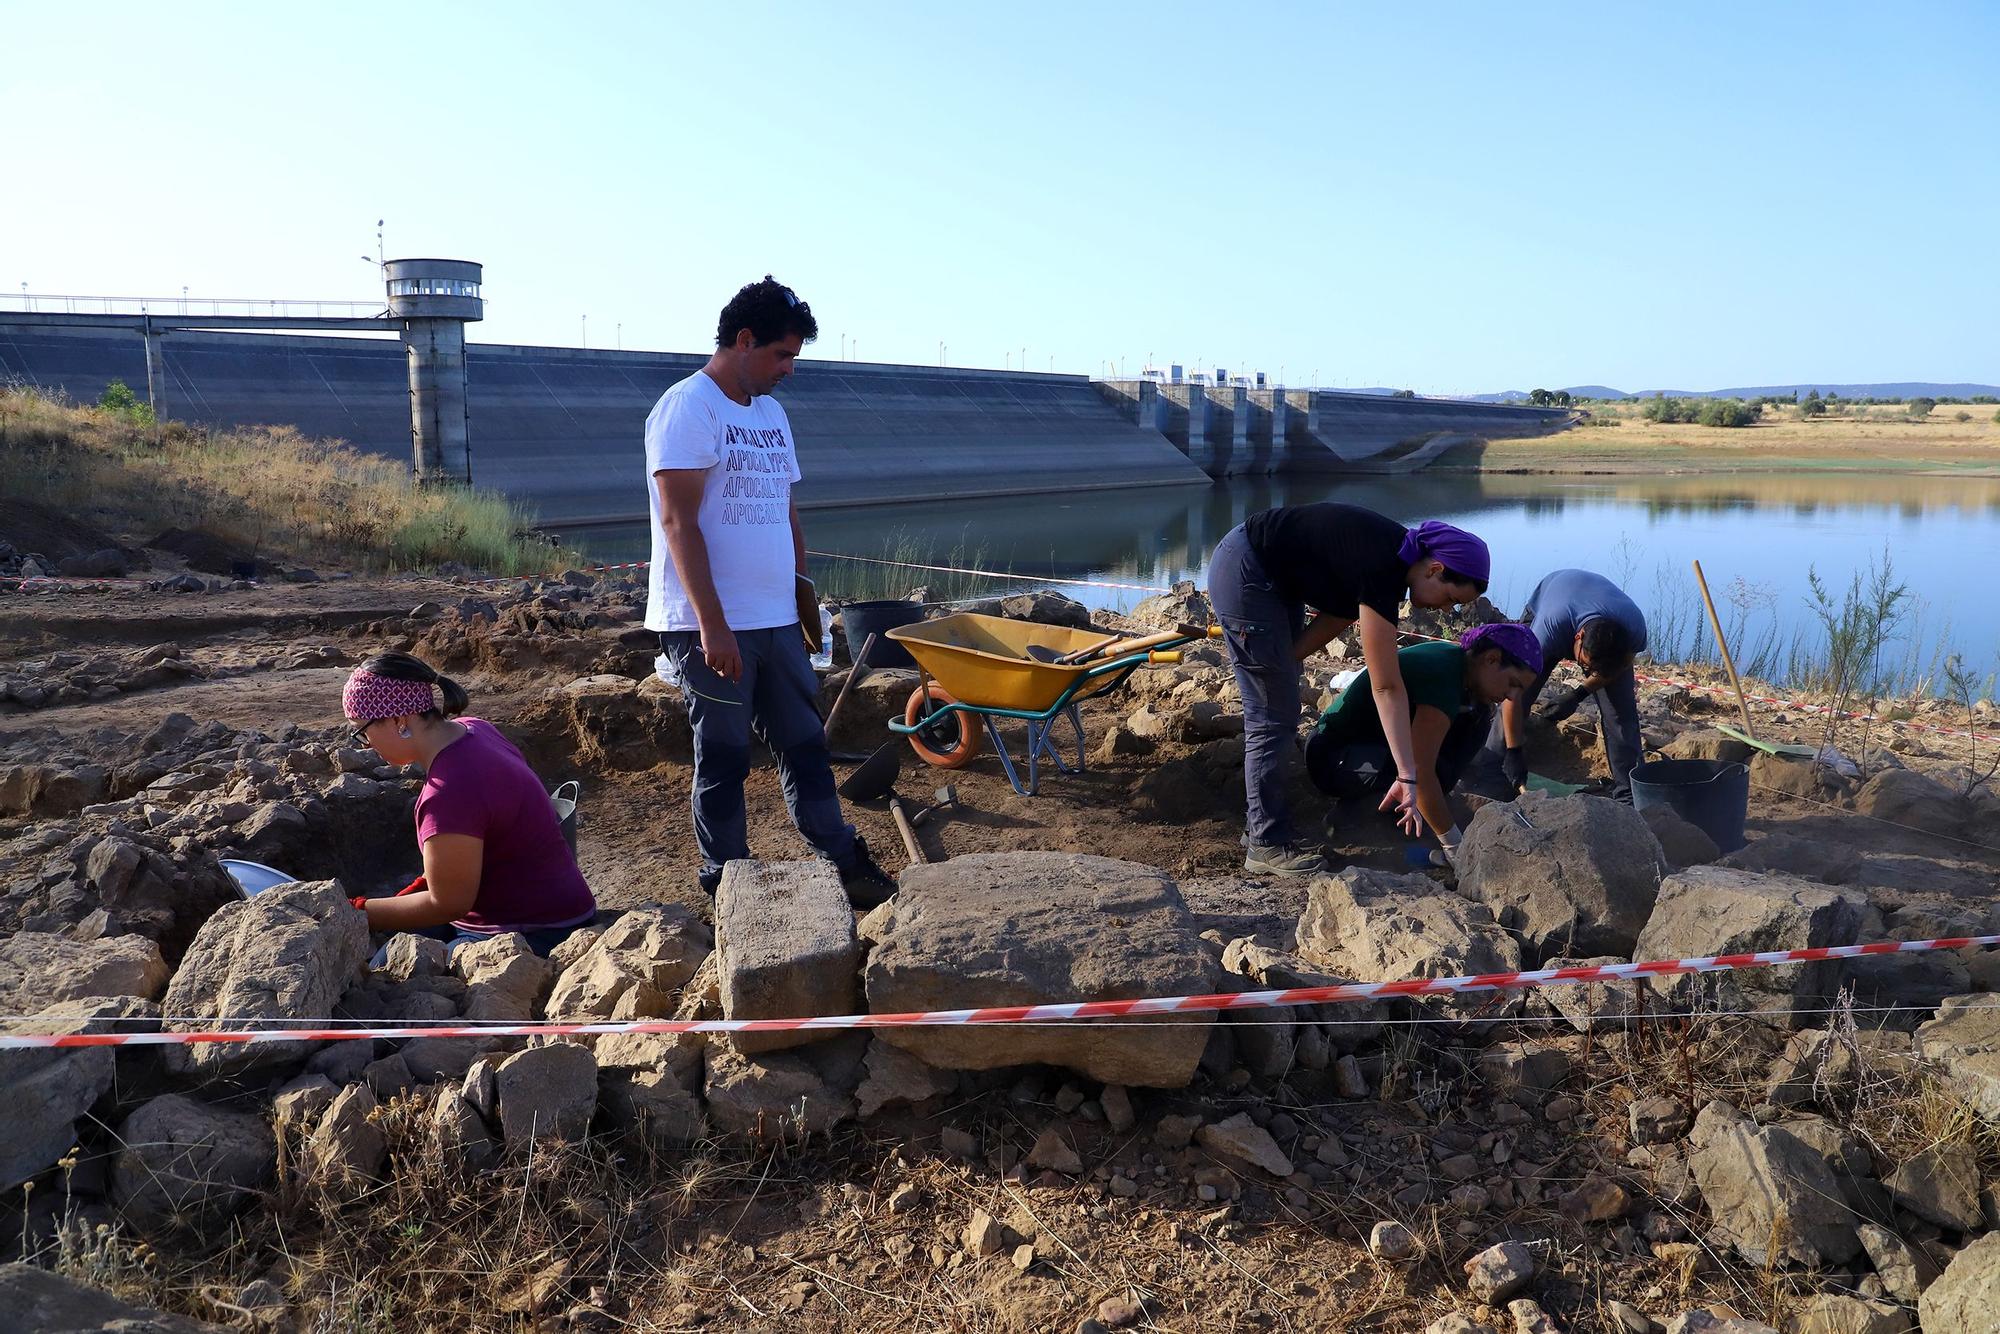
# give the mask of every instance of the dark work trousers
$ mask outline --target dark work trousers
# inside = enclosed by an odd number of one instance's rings
[[[1244,719],[1244,774],[1247,797],[1245,845],[1270,848],[1295,841],[1285,798],[1286,775],[1296,747],[1301,700],[1301,669],[1293,648],[1304,627],[1304,606],[1279,595],[1239,524],[1217,545],[1208,567],[1208,597],[1222,627],[1242,703]]]
[[[1394,779],[1393,760],[1386,744],[1375,742],[1341,743],[1324,731],[1316,731],[1306,744],[1306,758],[1309,775],[1319,789],[1340,800],[1386,794]],[[1492,708],[1484,705],[1460,712],[1441,741],[1435,765],[1439,784],[1448,796],[1457,786],[1460,778],[1486,742]]]
[[[1597,708],[1613,779],[1612,799],[1631,804],[1630,774],[1640,756],[1642,743],[1634,676],[1629,669],[1593,695]],[[1473,763],[1474,782],[1485,788],[1504,781],[1500,767],[1506,747],[1500,710],[1496,707],[1486,743]],[[1549,678],[1545,672],[1524,694],[1519,702],[1524,714],[1530,712]]]
[[[835,786],[824,726],[817,709],[818,683],[805,650],[798,624],[733,633],[743,662],[742,679],[733,683],[716,675],[703,660],[698,631],[661,632],[661,649],[679,676],[694,735],[695,770],[691,811],[702,862],[699,882],[713,895],[727,861],[749,858],[744,784],[750,770],[752,732],[767,745],[777,760],[785,799],[795,827],[817,853],[845,871],[853,863],[855,829],[844,820]]]

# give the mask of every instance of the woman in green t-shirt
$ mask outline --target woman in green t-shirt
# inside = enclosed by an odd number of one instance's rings
[[[1484,745],[1494,706],[1532,686],[1539,675],[1540,646],[1529,627],[1511,622],[1479,626],[1454,642],[1425,642],[1398,650],[1397,659],[1411,708],[1411,735],[1417,769],[1417,807],[1449,858],[1460,834],[1447,799],[1464,765]],[[1318,788],[1341,799],[1385,792],[1395,770],[1365,669],[1326,711],[1306,746],[1307,770]]]

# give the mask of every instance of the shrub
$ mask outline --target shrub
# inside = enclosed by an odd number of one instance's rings
[[[1915,419],[1925,419],[1936,406],[1936,401],[1929,397],[1920,396],[1909,400],[1907,407],[1908,414]]]
[[[107,386],[98,402],[98,407],[111,413],[134,425],[152,428],[156,423],[155,413],[150,403],[141,401],[130,387],[121,380],[113,379]]]

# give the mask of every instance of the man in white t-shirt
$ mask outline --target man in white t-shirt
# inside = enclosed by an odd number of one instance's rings
[[[744,794],[754,730],[776,757],[792,821],[810,845],[838,868],[856,907],[876,907],[896,890],[841,812],[817,698],[819,690],[800,627],[798,584],[806,575],[806,547],[792,488],[801,476],[787,414],[770,393],[790,374],[803,345],[818,335],[810,307],[769,276],[740,290],[720,314],[716,350],[704,368],[667,389],[648,416],[644,435],[652,540],[647,628],[654,630],[681,683],[695,737],[692,819],[702,858],[700,884],[712,896],[728,861],[750,857]]]

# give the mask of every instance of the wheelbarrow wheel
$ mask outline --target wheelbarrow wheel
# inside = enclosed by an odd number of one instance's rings
[[[948,769],[962,768],[976,758],[982,749],[983,733],[975,714],[962,710],[942,714],[929,722],[925,721],[957,701],[936,683],[926,683],[913,691],[906,706],[904,723],[918,729],[908,735],[912,748],[919,757],[932,766]]]

